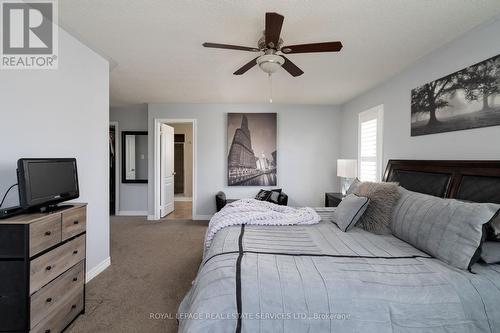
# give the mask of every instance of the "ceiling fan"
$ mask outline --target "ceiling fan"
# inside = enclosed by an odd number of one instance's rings
[[[308,53],[317,52],[337,52],[342,49],[342,45],[341,41],[292,45],[283,46],[283,41],[280,37],[284,16],[277,13],[266,13],[265,20],[265,27],[264,36],[258,42],[257,47],[250,47],[212,43],[203,43],[203,47],[228,49],[255,52],[264,52],[264,54],[253,59],[233,73],[235,75],[242,75],[254,66],[258,64],[261,69],[270,75],[278,70],[279,67],[283,67],[290,74],[295,77],[302,75],[304,72],[286,57],[282,54]]]

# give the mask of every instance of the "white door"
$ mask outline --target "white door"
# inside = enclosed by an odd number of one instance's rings
[[[174,178],[175,174],[174,169],[174,128],[164,124],[161,124],[160,137],[160,173],[161,178],[160,195],[160,217],[163,217],[174,211]]]
[[[125,136],[126,142],[125,141],[127,155],[126,158],[126,179],[129,180],[135,180],[136,178],[136,170],[135,159],[136,155],[135,150],[135,135],[127,135]]]

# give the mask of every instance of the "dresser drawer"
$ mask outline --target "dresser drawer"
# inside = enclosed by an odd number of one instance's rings
[[[65,240],[81,233],[85,231],[86,227],[86,207],[81,207],[79,208],[70,210],[70,211],[62,213],[62,240]]]
[[[73,292],[67,294],[57,306],[39,323],[29,332],[44,333],[59,333],[83,310],[84,300],[84,295],[83,286],[81,288]]]
[[[29,225],[30,243],[30,256],[33,256],[38,253],[60,242],[61,242],[61,214],[56,214],[49,216],[42,221],[34,222]]]
[[[31,329],[63,302],[67,294],[71,294],[83,288],[84,280],[84,262],[82,261],[70,269],[31,296],[31,302],[30,306],[31,310]]]
[[[85,234],[70,241],[35,259],[30,262],[30,294],[32,294],[61,274],[85,258]]]

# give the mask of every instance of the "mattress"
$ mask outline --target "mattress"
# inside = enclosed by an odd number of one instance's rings
[[[305,226],[234,226],[223,229],[217,233],[200,267],[192,287],[181,303],[178,313],[180,332],[410,332],[500,332],[500,265],[475,264],[471,272],[460,270],[435,259],[391,235],[376,235],[355,227],[345,234],[333,223],[325,219],[320,224]]]

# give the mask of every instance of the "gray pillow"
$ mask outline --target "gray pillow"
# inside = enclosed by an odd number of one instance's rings
[[[350,194],[343,199],[335,210],[332,216],[332,219],[343,232],[346,232],[353,228],[363,214],[367,208],[370,200],[365,197],[360,197],[356,195]]]
[[[481,258],[484,262],[489,264],[500,263],[500,243],[498,242],[488,242],[488,241],[483,243],[482,248],[481,254]]]
[[[457,268],[468,269],[473,263],[479,259],[479,249],[483,240],[483,226],[492,219],[500,208],[500,205],[484,203],[471,203],[450,199],[444,199],[424,194],[409,191],[399,186],[401,196],[394,210],[392,219],[391,228],[394,235],[421,250]]]
[[[393,209],[400,195],[398,191],[398,187],[397,183],[383,182],[379,183],[371,182],[363,182],[355,189],[354,194],[360,196],[369,198],[370,202],[365,212],[361,218],[358,225],[365,230],[377,233],[390,233],[389,226]]]
[[[353,194],[358,188],[361,183],[361,181],[357,178],[355,178],[346,192],[346,195]]]

